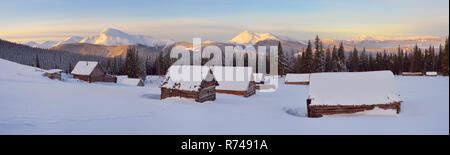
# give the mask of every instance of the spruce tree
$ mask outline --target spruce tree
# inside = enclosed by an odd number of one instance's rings
[[[159,75],[163,75],[163,57],[162,52],[163,54],[162,50],[159,54],[159,57],[158,55],[156,62],[155,60],[155,64],[156,74]]]
[[[369,69],[369,62],[368,57],[366,53],[366,49],[364,47],[363,50],[360,56],[360,60],[359,58],[360,64],[360,71],[368,71]]]
[[[285,74],[286,76],[287,68],[287,61],[285,56],[283,52],[282,46],[280,40],[278,43],[278,75],[284,76]]]
[[[127,49],[127,50],[125,62],[125,66],[124,70],[126,75],[130,78],[139,78],[142,76],[141,72],[139,59],[138,52],[136,48],[137,47],[131,47]]]
[[[403,71],[404,66],[405,64],[404,59],[404,55],[403,51],[402,51],[400,46],[398,47],[397,56],[398,66],[397,70],[397,74],[401,74]]]
[[[346,65],[345,49],[344,48],[343,42],[341,42],[338,50],[338,72],[343,72],[347,70]]]
[[[303,64],[302,69],[303,70],[302,73],[312,73],[313,71],[313,55],[311,41],[308,41],[307,49],[306,50],[303,55],[303,61],[302,59]]]
[[[331,59],[331,72],[338,72],[339,64],[339,58],[336,46],[333,46],[332,54]]]
[[[352,53],[349,57],[349,71],[352,72],[358,72],[359,70],[360,65],[359,60],[358,50],[357,50],[356,46],[355,46]]]
[[[374,61],[372,55],[369,54],[368,58],[369,57],[368,63],[369,61],[368,65],[369,63],[368,71],[375,71],[374,67],[375,69],[374,64],[375,66]]]
[[[445,45],[442,56],[441,65],[441,70],[443,71],[441,71],[444,76],[449,76],[449,40],[447,37],[445,44]]]
[[[328,47],[325,54],[325,70],[323,71],[327,72],[331,72],[332,70],[332,53]]]
[[[41,67],[40,64],[38,55],[36,55],[35,60],[35,67],[40,68]]]

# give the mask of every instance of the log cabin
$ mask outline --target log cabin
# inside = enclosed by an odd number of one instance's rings
[[[74,68],[71,73],[72,74],[74,78],[91,83],[94,82],[112,82],[116,83],[117,81],[117,77],[110,75],[106,74],[102,67],[98,62],[88,61],[79,61]]]
[[[119,82],[117,83],[125,85],[134,86],[144,87],[145,85],[144,81],[142,79],[136,78],[123,78],[117,81]]]
[[[255,94],[256,94],[256,84],[254,80],[253,73],[253,68],[251,67],[244,67],[222,66],[214,66],[212,67],[211,67],[214,74],[219,84],[219,85],[216,89],[217,94],[218,93],[229,94],[241,96],[245,97],[249,97]]]
[[[363,72],[341,73],[315,73],[311,74],[309,90],[309,96],[306,102],[308,117],[321,117],[325,115],[346,114],[362,113],[367,112],[371,114],[376,113],[391,114],[395,115],[400,113],[401,103],[400,95],[397,90],[393,73],[390,71],[378,71],[374,72]]]
[[[287,74],[285,80],[285,84],[294,85],[309,85],[310,75],[311,74]]]
[[[265,78],[263,73],[253,73],[253,77],[254,77],[255,84],[264,84],[265,82]]]
[[[45,71],[44,75],[50,79],[54,80],[52,79],[62,80],[61,73],[62,75],[63,70],[59,69],[53,69]]]
[[[164,99],[172,97],[187,98],[193,99],[197,102],[202,103],[206,101],[214,101],[216,98],[216,88],[219,84],[216,79],[212,71],[209,67],[203,66],[184,66],[174,65],[169,68],[167,73],[160,87],[161,89],[161,99]]]
[[[405,76],[423,76],[423,73],[421,72],[404,72],[400,75]]]
[[[438,73],[436,72],[426,72],[426,74],[424,75],[429,76],[438,76]]]

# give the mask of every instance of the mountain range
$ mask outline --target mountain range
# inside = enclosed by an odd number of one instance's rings
[[[73,36],[66,39],[62,41],[56,42],[58,41],[47,41],[41,44],[32,41],[24,44],[34,47],[43,48],[51,48],[60,45],[64,44],[77,43],[85,43],[90,44],[110,46],[131,45],[135,45],[139,44],[151,47],[160,46],[167,46],[175,43],[175,41],[167,39],[161,39],[155,38],[151,36],[139,35],[132,35],[116,29],[110,28],[106,28],[97,35],[87,37]]]
[[[159,52],[166,52],[169,47],[182,45],[192,49],[192,43],[186,42],[178,42],[168,39],[161,39],[149,36],[141,35],[132,35],[116,29],[110,28],[106,28],[97,35],[86,37],[73,36],[61,41],[47,41],[40,44],[35,42],[29,42],[25,44],[33,47],[46,48],[57,50],[67,51],[75,53],[85,54],[109,57],[113,57],[121,55],[123,56],[127,48],[131,45],[138,45],[143,54],[147,56],[153,56]],[[445,37],[424,36],[397,38],[391,38],[379,36],[363,36],[350,40],[321,39],[325,48],[331,48],[338,45],[342,42],[347,50],[353,49],[354,46],[361,48],[365,47],[368,52],[376,52],[385,50],[390,51],[397,51],[398,46],[404,49],[409,49],[413,47],[417,44],[420,48],[427,48],[430,46],[438,47],[445,42]],[[248,31],[246,30],[230,40],[226,42],[204,41],[202,47],[213,45],[217,46],[223,50],[225,46],[241,45],[242,46],[250,45],[257,46],[277,46],[280,41],[285,52],[296,52],[301,51],[307,47],[306,41],[296,40],[288,37],[276,35],[271,33],[261,33]]]

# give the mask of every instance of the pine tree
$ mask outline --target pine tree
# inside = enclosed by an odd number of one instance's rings
[[[295,58],[295,73],[301,73],[302,71],[302,66],[303,66],[302,62],[303,54],[299,55],[297,55],[293,58]],[[299,52],[302,53],[304,52]]]
[[[162,75],[165,75],[172,64],[172,59],[170,57],[170,52],[168,52],[164,55],[163,60],[163,70]]]
[[[308,41],[308,43],[306,51],[304,52],[302,61],[303,63],[302,69],[302,73],[312,73],[313,71],[313,57],[311,41]]]
[[[369,69],[369,62],[368,57],[366,53],[366,49],[364,47],[363,50],[360,56],[360,60],[359,58],[360,64],[360,71],[368,71]]]
[[[449,76],[449,40],[448,37],[445,43],[445,46],[443,51],[441,63],[442,64],[441,66],[441,70],[443,71],[441,71],[444,76]]]
[[[332,70],[332,53],[328,47],[325,54],[325,70],[323,71],[327,72],[331,72]]]
[[[355,46],[352,53],[349,58],[349,70],[352,72],[357,72],[361,69],[359,69],[360,65],[359,60],[358,50],[357,50],[356,46]]]
[[[287,71],[287,61],[285,56],[283,52],[282,46],[280,40],[278,43],[278,74],[282,76],[286,75]]]
[[[339,71],[338,67],[339,69],[339,58],[336,46],[333,46],[332,54],[331,59],[331,72],[337,72]]]
[[[342,72],[347,70],[346,65],[345,49],[344,48],[343,42],[341,42],[338,50],[338,72]]]
[[[382,56],[381,54],[377,52],[376,55],[374,69],[375,71],[382,70],[383,70],[383,65],[382,67],[383,63],[382,60]]]
[[[315,46],[315,50],[313,64],[313,72],[323,72],[325,67],[325,57],[323,49],[323,45],[321,41],[320,40],[319,36],[317,35],[314,44]]]
[[[36,55],[35,62],[35,67],[37,68],[41,68],[38,55]]]
[[[439,50],[438,55],[437,53],[435,60],[436,58],[436,62],[434,67],[434,71],[441,72],[442,72],[441,69],[442,60],[441,62],[443,54],[443,49],[442,45],[439,45]]]
[[[137,47],[131,47],[127,49],[125,64],[125,66],[124,70],[126,75],[130,78],[141,78],[142,76],[141,68],[139,60],[138,52],[136,48]]]
[[[421,49],[419,49],[417,44],[416,44],[413,50],[413,52],[410,59],[411,59],[410,62],[410,67],[409,71],[412,72],[420,72],[422,71],[422,67],[421,66],[423,65],[419,64],[422,62],[421,57],[422,57],[421,53]]]
[[[369,57],[368,63],[369,61],[368,65],[369,63],[368,71],[375,71],[375,66],[374,68],[375,64],[375,63],[373,59],[372,55],[369,54],[368,58]]]
[[[402,52],[400,45],[398,48],[397,56],[398,66],[397,71],[397,75],[401,74],[403,71],[404,66],[405,64],[404,59],[404,55],[403,50]]]

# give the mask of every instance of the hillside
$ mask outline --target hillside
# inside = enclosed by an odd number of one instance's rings
[[[63,44],[50,48],[52,50],[66,51],[83,55],[90,55],[106,57],[112,58],[120,56],[125,57],[127,49],[135,45],[129,45],[111,46],[99,45],[83,43],[71,43],[69,44]],[[161,51],[165,50],[164,49],[163,47],[150,47],[142,45],[136,45],[140,55],[143,56],[149,57],[153,59],[157,57]]]
[[[0,58],[11,61],[26,65],[33,66],[38,66],[43,69],[53,69],[58,68],[63,70],[67,72],[71,71],[71,70],[78,61],[97,61],[106,67],[107,61],[113,61],[112,59],[99,56],[85,55],[63,51],[55,49],[52,50],[37,48],[2,40],[0,38]],[[105,68],[108,70],[110,68]]]

